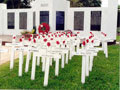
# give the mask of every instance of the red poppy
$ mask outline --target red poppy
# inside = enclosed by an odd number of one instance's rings
[[[15,35],[13,38],[14,39],[16,39]]]
[[[57,35],[54,36],[57,37]]]
[[[94,43],[94,40],[90,41],[93,43]]]
[[[47,42],[47,39],[44,39],[44,42]]]
[[[69,38],[69,35],[66,36]]]
[[[88,38],[91,39],[93,37],[91,36]]]
[[[37,40],[33,39],[33,42],[36,43],[36,41]]]
[[[56,41],[56,44],[59,45],[61,43],[58,41]]]
[[[70,34],[70,32],[67,32],[67,34]]]
[[[22,42],[22,38],[20,38],[19,41]]]
[[[93,34],[91,31],[90,34]]]
[[[52,32],[49,32],[50,35]]]
[[[44,38],[45,38],[45,36],[41,36]]]
[[[73,37],[72,33],[71,36],[72,37]]]
[[[108,35],[103,32],[100,32],[106,37]]]
[[[90,33],[92,36],[93,38],[94,36],[94,35],[91,31]]]
[[[53,40],[53,38],[50,39]]]
[[[35,35],[38,36],[39,36],[39,34]]]
[[[24,36],[21,37],[24,38]]]
[[[51,43],[49,42],[47,42],[47,46],[50,47],[51,45]]]
[[[50,35],[47,36],[50,37]]]
[[[34,36],[32,35],[31,33],[30,37]]]
[[[86,42],[88,43],[89,41],[87,38]]]
[[[30,41],[31,41],[31,38],[27,39]]]
[[[37,38],[40,39],[40,36]]]
[[[84,47],[86,44],[84,40],[82,44],[83,44]]]
[[[108,34],[104,34],[105,38],[107,35]]]
[[[63,41],[63,44],[65,44],[65,41]]]

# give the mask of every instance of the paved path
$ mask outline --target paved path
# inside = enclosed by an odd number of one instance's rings
[[[2,40],[4,42],[12,42],[12,35],[0,35],[0,40]],[[20,37],[22,36],[18,35],[16,39],[17,43],[18,42]]]
[[[7,51],[9,52],[4,52],[0,53],[0,65],[9,61],[10,61],[11,51],[11,47],[9,47],[1,46],[0,48],[5,49],[9,50]],[[16,52],[15,55],[15,59],[18,58],[18,52]]]
[[[4,52],[0,53],[0,65],[9,61],[10,61],[11,51],[11,47],[1,46],[0,47],[0,48],[5,49],[9,50],[7,51],[9,52],[5,52],[3,53]],[[2,40],[2,42],[12,42],[12,35],[0,35],[0,40]],[[15,54],[15,59],[18,58],[19,54],[18,56],[19,53],[18,50]],[[17,36],[16,40],[17,38],[17,42],[20,40],[18,39],[22,36]]]

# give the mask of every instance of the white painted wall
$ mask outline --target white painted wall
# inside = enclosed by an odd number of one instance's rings
[[[67,21],[68,17],[67,19],[68,14],[67,16],[68,12],[68,10],[70,6],[70,2],[65,0],[57,0],[55,1],[53,0],[53,21],[52,19],[53,23],[53,30],[56,31],[56,11],[64,11],[65,13],[65,30],[67,30]]]
[[[114,40],[116,39],[117,31],[117,9],[118,1],[116,0],[112,1],[114,0],[108,0],[107,5],[108,3],[108,6],[98,7],[93,8],[89,7],[90,8],[83,8],[85,7],[81,8],[69,8],[68,12],[68,16],[67,16],[68,18],[67,23],[68,21],[67,26],[67,28],[73,30],[74,32],[74,12],[77,11],[83,11],[84,13],[84,30],[80,32],[82,32],[86,33],[90,32],[90,23],[91,17],[90,19],[91,15],[91,11],[102,11],[101,26],[101,31],[106,33],[108,37]],[[96,32],[100,32],[98,31],[93,31]],[[106,3],[105,1],[104,4]]]
[[[117,12],[118,4],[118,0],[114,0],[113,2],[113,0],[109,0],[108,6],[109,4],[108,9],[108,29],[106,31],[108,34],[108,36],[114,39],[116,39],[117,29],[117,14],[118,10]]]
[[[3,17],[4,15],[4,10],[8,9],[7,8],[7,5],[5,4],[0,4],[0,34],[3,34],[4,32],[4,25],[5,27],[4,23],[5,25],[4,21],[5,21]]]
[[[33,27],[33,13],[32,15],[33,11],[29,9],[8,9],[3,11],[4,13],[4,17],[3,15],[4,21],[4,26],[3,24],[4,28],[3,34],[6,35],[14,35],[12,34],[16,35],[20,35],[21,33],[24,29],[19,29],[19,13],[22,12],[27,12],[27,30],[30,30],[31,31]],[[15,29],[8,29],[7,26],[7,20],[8,22],[7,17],[7,13],[11,13],[9,12],[14,12],[15,14]]]
[[[0,34],[2,34],[2,18],[0,18]],[[0,17],[2,17],[2,10],[0,8]]]
[[[38,27],[40,23],[40,11],[49,11],[49,23],[51,30],[54,30],[53,23],[53,16],[54,18],[53,13],[53,0],[37,0],[32,3],[32,8],[30,9],[36,12],[36,27]],[[38,31],[37,30],[37,32],[38,32]]]
[[[5,9],[5,5],[3,5],[2,9],[1,6],[3,4],[0,4],[0,34],[20,34],[21,31],[23,31],[19,29],[19,13],[22,12],[27,12],[27,30],[31,30],[33,27],[33,12],[36,12],[36,26],[38,29],[40,18],[40,11],[49,11],[49,22],[51,30],[51,31],[55,31],[56,29],[56,11],[65,11],[65,30],[69,29],[74,31],[74,11],[83,11],[84,13],[84,32],[88,33],[89,31],[90,33],[90,17],[91,11],[102,11],[102,15],[101,30],[102,31],[108,34],[109,38],[116,39],[116,35],[117,17],[117,10],[118,0],[105,0],[103,1],[108,1],[107,6],[104,6],[106,3],[107,2],[103,2],[104,4],[103,7],[90,8],[86,7],[82,8],[70,8],[70,2],[65,0],[37,0],[32,3],[32,8],[30,9]],[[15,29],[13,30],[7,29],[7,13],[9,12],[15,12]]]

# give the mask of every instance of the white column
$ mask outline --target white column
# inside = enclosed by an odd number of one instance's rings
[[[40,11],[35,11],[36,15],[35,13],[36,17],[36,33],[38,33],[38,27],[40,24]]]
[[[53,28],[50,28],[50,31],[55,32],[56,30],[56,11],[55,10],[51,11],[53,12],[52,15],[52,19],[50,19],[54,22],[52,22],[52,26],[51,27]]]
[[[2,33],[2,29],[3,31],[2,24],[2,9],[0,9],[0,36]]]
[[[84,32],[90,32],[90,28],[91,22],[90,24],[91,16],[91,12],[89,10],[85,10],[87,11],[84,11]]]
[[[67,18],[66,16],[67,20],[67,29],[71,29],[73,32],[74,28],[74,11],[73,13],[72,9],[68,9]]]
[[[3,10],[2,14],[3,12],[2,16],[3,14],[2,23],[2,30],[3,28],[2,34],[7,34],[4,32],[6,32],[8,24],[7,23],[7,10]]]
[[[55,24],[56,26],[55,22],[56,22],[55,18],[56,16],[54,11],[53,13],[52,9],[50,12],[49,10],[49,21],[50,31],[56,32],[55,31]]]
[[[113,39],[117,39],[116,38],[117,29],[116,31],[117,28],[117,12],[118,8],[117,10],[118,6],[118,0],[113,0],[115,1],[112,0],[108,0],[108,12],[109,10],[108,14],[109,12],[108,19],[108,30],[110,30],[105,33],[108,33],[108,36]],[[111,19],[111,17],[112,17],[112,18]]]
[[[18,11],[13,13],[15,13],[15,32],[18,32],[16,31],[20,32],[19,29],[20,31],[19,26],[19,12]]]
[[[27,30],[31,31],[33,28],[33,13],[34,12],[30,11],[28,12],[27,13]]]
[[[4,21],[4,16],[5,18],[4,13],[6,12],[3,12],[7,10],[7,5],[2,3],[0,5],[0,34],[4,34],[5,28],[4,24],[5,26]]]
[[[67,27],[67,23],[68,17],[67,19],[68,13],[68,9],[69,8],[65,9],[65,14],[64,18],[65,16],[64,21],[64,26],[65,28],[64,29],[66,30],[70,28]]]
[[[116,28],[117,30],[117,12],[118,0],[113,0],[115,1],[111,0],[108,0],[108,7],[102,8],[102,20],[101,27],[101,31],[107,34],[107,37],[115,40],[116,39],[116,35],[117,31]]]

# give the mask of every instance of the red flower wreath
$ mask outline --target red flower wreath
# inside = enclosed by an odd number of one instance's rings
[[[39,25],[38,29],[39,33],[48,33],[50,29],[49,25],[47,23],[43,23]]]

